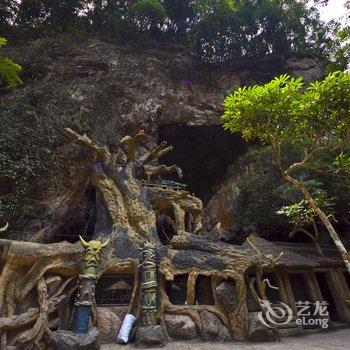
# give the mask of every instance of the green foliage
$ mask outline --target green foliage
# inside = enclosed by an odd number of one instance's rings
[[[246,140],[257,139],[267,144],[273,145],[274,152],[278,152],[282,144],[292,144],[302,150],[302,154],[309,155],[306,159],[310,166],[312,161],[315,167],[330,171],[335,174],[342,169],[338,168],[346,166],[350,148],[350,73],[335,72],[329,74],[324,80],[313,82],[303,91],[302,78],[293,78],[287,75],[282,75],[263,85],[239,88],[227,97],[224,102],[224,113],[223,117],[224,127],[232,132],[240,132]],[[282,149],[282,154],[275,154],[276,157],[284,157]]]
[[[247,169],[240,174],[239,178],[233,178],[232,183],[237,186],[238,192],[237,204],[235,207],[235,218],[237,222],[237,226],[247,233],[252,232],[259,232],[260,235],[268,239],[283,239],[283,237],[287,237],[292,228],[286,217],[276,214],[276,211],[283,206],[292,202],[279,190],[284,183],[278,171],[274,165],[271,155],[271,150],[268,146],[250,150],[241,160],[242,164],[238,164],[239,169]],[[300,199],[300,195],[297,194],[294,198]]]
[[[301,199],[300,201],[289,205],[282,206],[276,213],[280,215],[285,215],[289,220],[295,227],[306,227],[311,225],[317,219],[317,215],[305,199]],[[317,187],[313,189],[312,194],[313,198],[317,204],[323,211],[329,215],[334,213],[335,202],[335,198],[328,198],[326,193],[321,187],[323,184],[319,182],[311,180],[306,183],[307,188],[311,189],[315,186]]]
[[[135,16],[136,20],[143,20],[148,21],[151,23],[156,23],[164,20],[166,16],[166,12],[162,4],[157,0],[136,0],[128,9],[129,14]]]
[[[85,0],[23,0],[20,2],[16,24],[18,25],[24,30],[30,31],[34,33],[43,33],[46,35],[64,31],[78,25],[83,28],[85,23],[84,18],[85,17],[79,16],[87,4]]]
[[[302,78],[292,78],[287,75],[282,75],[274,79],[270,82],[264,85],[256,85],[248,87],[241,87],[236,90],[224,100],[224,113],[223,118],[224,124],[224,128],[232,132],[241,132],[245,140],[249,140],[258,138],[267,143],[271,136],[276,134],[280,135],[289,131],[288,127],[292,126],[292,105],[298,102],[301,94],[302,82]]]
[[[224,101],[224,112],[223,119],[225,129],[235,132],[240,132],[246,140],[257,138],[264,142],[270,143],[291,141],[295,144],[308,150],[312,149],[316,146],[328,147],[330,149],[338,148],[342,149],[349,144],[350,138],[349,132],[350,126],[350,73],[335,72],[329,74],[324,80],[311,83],[304,92],[302,78],[293,78],[287,75],[282,75],[263,85],[239,88],[227,97]]]
[[[304,94],[300,106],[301,110],[297,112],[300,133],[307,133],[307,139],[314,145],[309,145],[308,149],[314,148],[318,146],[322,147],[332,154],[335,158],[332,162],[334,165],[337,158],[341,156],[345,158],[349,156],[350,138],[349,130],[350,130],[350,73],[335,72],[330,74],[322,81],[318,81],[311,83]],[[301,113],[305,113],[304,117]]]
[[[19,75],[21,71],[21,66],[9,59],[10,58],[0,56],[0,77],[2,77],[10,87],[14,88],[22,82],[19,76]],[[0,37],[0,47],[6,45],[6,39]]]
[[[316,223],[320,221],[316,217],[310,216],[303,218],[303,213],[314,214],[313,210],[308,206],[299,190],[289,184],[284,180],[275,164],[270,146],[260,146],[249,151],[238,163],[237,167],[244,170],[240,170],[240,176],[231,180],[238,191],[237,205],[235,207],[235,219],[239,228],[247,232],[253,231],[258,232],[261,236],[271,240],[288,240],[289,233],[296,227],[309,229],[310,219],[314,217]],[[327,214],[334,214],[340,224],[348,222],[350,215],[350,192],[347,186],[338,181],[334,181],[334,177],[330,174],[321,173],[309,168],[305,168],[296,175],[308,188],[316,201]],[[290,164],[302,155],[301,150],[289,144],[284,153],[284,162]],[[300,208],[300,216],[297,215]]]
[[[349,199],[350,177],[348,170],[350,162],[350,74],[339,72],[330,73],[324,80],[311,83],[305,90],[301,78],[293,78],[287,75],[282,75],[263,85],[239,88],[227,97],[224,102],[224,127],[231,132],[240,132],[246,140],[257,139],[267,146],[273,156],[273,161],[277,167],[284,175],[293,173],[293,178],[307,188],[321,209],[329,212],[333,205],[333,199],[337,217],[349,218]],[[280,186],[276,190],[290,202],[278,207],[295,223],[300,222],[313,215],[305,201],[300,198],[290,198]]]
[[[223,61],[233,58],[227,52],[231,49],[230,44],[233,39],[233,27],[235,31],[239,30],[234,17],[235,9],[230,1],[224,0],[216,0],[212,1],[206,0],[194,1],[194,9],[195,15],[189,31],[187,42],[190,49],[195,55],[206,61]]]
[[[335,169],[333,170],[337,173],[342,173],[349,174],[350,172],[350,152],[348,151],[345,153],[342,152],[342,153],[336,156],[334,162],[331,164],[333,165]]]
[[[195,14],[194,6],[193,5],[193,1],[185,0],[162,0],[165,9],[167,14],[167,30],[164,34],[166,40],[173,41],[177,41],[183,43],[185,42],[190,28],[192,24]]]
[[[149,33],[148,38],[155,37],[157,32],[159,33],[162,24],[166,17],[166,12],[164,6],[157,0],[137,0],[132,3],[128,9],[128,19],[131,24],[131,28],[139,34],[134,38],[139,39],[143,38],[142,33]]]
[[[281,58],[299,55],[317,57],[340,64],[344,59],[338,45],[331,38],[336,29],[321,22],[316,8],[308,6],[308,0],[137,0],[91,0],[23,0],[19,2],[7,0],[0,7],[0,16],[6,27],[33,36],[43,35],[50,36],[67,31],[74,27],[82,31],[102,33],[116,40],[130,40],[137,41],[154,40],[184,43],[191,54],[206,62],[222,62],[239,58],[260,59],[264,57]],[[340,41],[343,35],[339,32],[338,36]]]
[[[230,2],[222,0],[210,1],[203,0],[194,2],[198,8],[198,14],[191,28],[191,42],[194,46],[192,50],[198,56],[207,61],[222,61],[242,57],[252,58],[265,57],[285,57],[289,55],[304,55],[322,56],[328,45],[328,28],[319,21],[317,9],[307,7],[307,1],[249,0]]]
[[[0,3],[0,30],[1,36],[7,36],[7,35],[11,28],[11,24],[12,24],[18,11],[18,2],[15,0],[1,0]]]
[[[350,0],[344,5],[347,9],[347,14],[343,16],[341,21],[331,21],[329,25],[329,29],[331,33],[332,40],[330,41],[328,49],[329,61],[327,68],[328,72],[340,70],[345,70],[350,64]]]

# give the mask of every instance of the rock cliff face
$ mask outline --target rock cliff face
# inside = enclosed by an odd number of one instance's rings
[[[142,49],[128,46],[121,47],[94,39],[83,42],[34,41],[17,47],[8,47],[5,53],[23,66],[23,79],[25,84],[13,92],[4,87],[0,89],[1,98],[0,111],[2,128],[0,136],[1,150],[0,219],[11,223],[13,231],[25,231],[27,239],[40,240],[45,236],[57,241],[69,239],[69,235],[91,230],[94,220],[94,191],[90,185],[88,168],[91,158],[86,152],[68,142],[62,133],[63,127],[70,127],[79,132],[85,132],[96,141],[113,146],[122,135],[133,134],[142,128],[151,136],[149,146],[155,145],[160,135],[175,145],[174,154],[179,166],[184,167],[185,181],[189,182],[190,190],[198,192],[208,205],[211,222],[222,221],[229,227],[232,223],[230,198],[234,196],[226,185],[220,190],[225,171],[247,147],[237,135],[227,135],[219,128],[222,99],[238,86],[265,81],[282,72],[302,74],[308,82],[323,75],[322,63],[310,59],[292,60],[282,63],[258,64],[253,67],[223,66],[208,66],[195,61],[179,47],[150,47]],[[181,135],[188,135],[185,142]],[[221,159],[220,154],[229,154]],[[204,186],[195,186],[202,181]]]

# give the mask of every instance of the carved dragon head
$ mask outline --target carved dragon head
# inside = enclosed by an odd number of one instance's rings
[[[102,249],[107,246],[110,240],[110,238],[109,238],[103,243],[100,241],[96,240],[92,240],[88,242],[86,242],[80,235],[79,237],[80,241],[85,251],[84,260],[86,266],[97,266],[100,260],[101,256]]]

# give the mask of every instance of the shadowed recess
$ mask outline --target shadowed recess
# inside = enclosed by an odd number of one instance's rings
[[[227,133],[221,126],[189,126],[182,124],[170,124],[159,127],[158,132],[158,138],[159,142],[165,140],[175,148],[161,159],[167,165],[172,164],[176,164],[182,168],[183,172],[183,177],[180,181],[188,185],[188,190],[202,199],[204,203],[208,202],[211,197],[224,178],[227,168],[234,163],[238,158],[247,148],[247,143],[243,141],[240,135]]]

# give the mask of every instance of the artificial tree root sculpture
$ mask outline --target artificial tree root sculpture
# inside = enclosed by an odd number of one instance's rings
[[[0,277],[0,282],[2,293],[0,299],[1,304],[0,327],[2,349],[8,346],[17,346],[29,349],[45,349],[50,341],[50,337],[53,331],[60,327],[60,329],[70,329],[73,319],[73,309],[67,306],[78,286],[77,281],[84,264],[88,267],[98,262],[101,250],[108,242],[91,247],[85,240],[87,252],[83,264],[81,257],[83,250],[83,246],[66,242],[50,244],[44,244],[5,240],[0,240],[0,260],[4,265]],[[135,272],[135,284],[130,312],[139,313],[138,292],[138,286],[137,259],[127,259],[123,260],[109,255],[101,258],[97,278],[107,271],[122,272],[126,271]],[[87,269],[87,275],[91,276],[91,271]]]
[[[244,273],[253,263],[250,257],[243,251],[236,249],[234,246],[216,241],[216,237],[212,237],[211,241],[208,236],[199,236],[192,234],[186,234],[179,236],[174,236],[170,242],[172,249],[168,249],[167,256],[162,259],[159,269],[167,281],[174,280],[174,276],[188,274],[187,287],[187,301],[186,305],[173,305],[170,301],[166,293],[164,283],[161,288],[161,304],[160,317],[163,317],[165,313],[181,315],[188,315],[194,322],[201,337],[205,337],[199,313],[204,310],[216,315],[219,319],[231,332],[234,338],[242,340],[245,339],[247,324],[246,287],[244,279]],[[214,305],[196,305],[195,286],[198,276],[207,276],[211,278],[211,288],[214,301]],[[216,287],[223,281],[233,281],[235,285],[235,292],[237,300],[236,306],[233,310],[229,310],[221,304],[217,295]],[[165,322],[161,319],[161,325]]]
[[[147,152],[140,144],[147,136],[142,130],[134,136],[125,136],[116,145],[117,151],[113,153],[108,147],[95,144],[87,135],[80,135],[70,129],[65,129],[67,136],[90,151],[94,158],[91,168],[91,181],[96,189],[96,222],[94,231],[89,242],[80,237],[81,245],[67,243],[43,244],[5,240],[0,240],[0,260],[2,267],[0,278],[0,339],[2,347],[9,345],[40,349],[57,335],[57,328],[68,330],[73,324],[76,332],[86,332],[90,315],[92,324],[99,326],[96,304],[94,297],[95,285],[103,274],[126,275],[133,278],[131,299],[127,311],[137,318],[135,329],[136,339],[145,345],[148,331],[152,329],[153,339],[158,344],[164,344],[168,338],[164,314],[179,315],[188,315],[194,322],[202,338],[206,339],[206,331],[202,319],[208,313],[228,328],[233,338],[242,340],[246,338],[248,323],[248,312],[246,302],[246,285],[244,275],[256,262],[255,255],[260,256],[257,278],[259,287],[258,294],[265,296],[266,282],[262,281],[262,268],[277,259],[263,256],[256,250],[250,255],[239,247],[220,242],[222,230],[219,222],[211,232],[203,232],[201,217],[203,206],[202,201],[186,190],[186,186],[173,180],[163,180],[158,177],[162,174],[176,173],[181,179],[183,173],[177,165],[165,166],[157,163],[158,159],[173,149],[164,142]],[[176,275],[188,274],[186,295],[187,305],[172,305],[165,288],[166,281],[172,281]],[[174,231],[163,246],[158,236],[156,222],[159,217],[165,218]],[[234,307],[228,307],[218,294],[218,288],[227,282],[234,290]],[[197,286],[203,276],[206,291],[212,295],[213,303],[208,305],[198,305]],[[82,309],[88,316],[83,324],[78,323],[85,317],[80,317]],[[75,292],[75,315],[68,303],[72,304]],[[104,255],[100,253],[108,245]],[[143,252],[140,257],[140,250],[143,246]]]
[[[50,245],[4,240],[0,240],[0,244],[3,249],[0,255],[1,261],[5,263],[0,276],[1,286],[0,305],[1,303],[0,331],[2,335],[2,344],[39,349],[43,348],[43,339],[51,334],[51,329],[56,328],[60,321],[60,304],[68,301],[67,297],[75,287],[74,283],[79,267],[78,261],[80,250],[78,246],[67,243],[59,243]],[[31,306],[32,294],[36,296],[36,306]]]
[[[249,286],[253,297],[257,305],[259,306],[264,318],[267,313],[269,313],[269,317],[273,317],[274,312],[275,308],[280,309],[279,305],[274,305],[268,298],[266,292],[267,287],[278,290],[279,288],[271,284],[268,278],[263,278],[263,273],[266,268],[273,268],[280,259],[284,253],[280,252],[278,256],[266,255],[261,252],[248,237],[247,242],[253,249],[255,251],[258,258],[258,264],[256,264],[256,277],[251,277],[249,282]],[[278,319],[276,323],[270,325],[272,331],[276,340],[280,340],[279,331],[279,325],[280,319]],[[285,323],[287,323],[287,327],[293,325],[289,322],[292,321],[292,315],[287,315],[287,317],[291,317],[290,321]],[[286,325],[283,322],[281,326],[282,327]],[[257,290],[255,290],[254,283],[257,287]],[[277,313],[277,317],[281,316]],[[256,324],[254,326],[262,326]],[[255,330],[251,330],[252,333]]]
[[[120,231],[126,232],[126,238],[130,239],[137,250],[143,240],[150,241],[157,241],[156,230],[156,217],[154,211],[150,209],[150,198],[147,188],[140,186],[140,180],[163,173],[176,172],[181,178],[182,174],[181,169],[175,165],[168,167],[151,163],[172,150],[172,146],[167,146],[165,141],[144,155],[139,152],[140,141],[148,136],[142,130],[134,136],[126,136],[121,139],[117,145],[118,151],[115,153],[110,152],[107,146],[101,147],[97,145],[86,135],[80,135],[68,128],[64,129],[68,136],[87,149],[96,157],[96,161],[92,169],[92,177],[93,183],[97,190],[104,200],[106,207],[113,222],[113,226],[112,239],[115,232]]]
[[[276,286],[272,286],[268,278],[263,278],[264,269],[269,268],[273,268],[278,260],[282,257],[283,253],[282,251],[276,258],[271,255],[266,255],[256,248],[249,238],[247,238],[247,242],[254,250],[256,252],[260,262],[256,266],[256,278],[254,277],[252,278],[253,282],[250,282],[251,287],[255,280],[258,288],[258,294],[253,292],[253,295],[258,295],[261,297],[257,300],[259,305],[262,305],[261,300],[268,300],[266,293],[266,287],[268,286],[273,289],[278,289]]]

